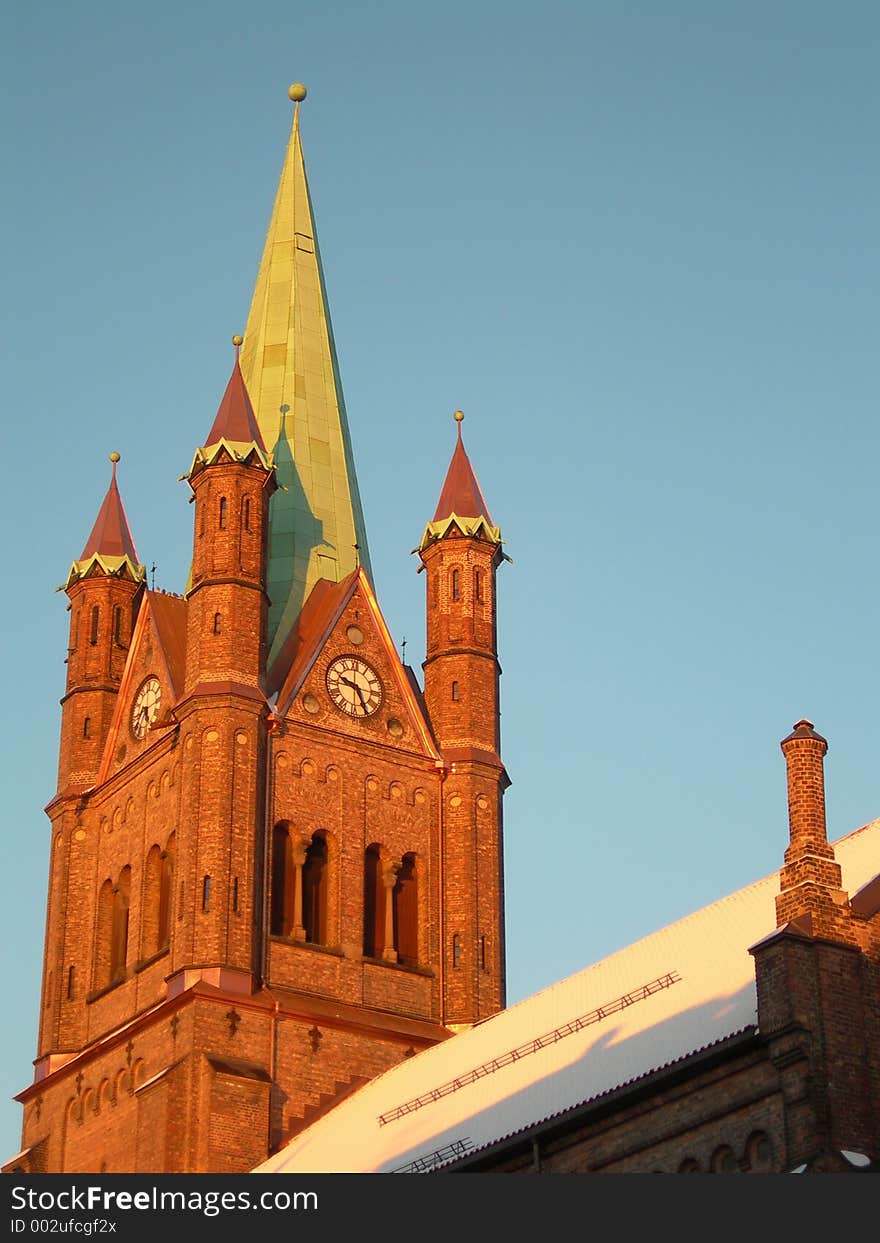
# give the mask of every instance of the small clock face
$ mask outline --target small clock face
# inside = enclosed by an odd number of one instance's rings
[[[155,676],[150,676],[143,683],[137,693],[132,707],[131,726],[132,732],[136,738],[141,739],[145,736],[150,726],[158,715],[161,699],[161,689],[159,681]]]
[[[377,673],[366,661],[356,656],[342,656],[333,661],[327,670],[326,681],[328,692],[335,705],[349,717],[365,717],[371,715],[379,708],[383,696],[382,683]]]

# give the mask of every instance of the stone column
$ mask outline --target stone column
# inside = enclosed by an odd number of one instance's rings
[[[294,939],[300,941],[305,941],[306,933],[303,923],[302,872],[306,857],[309,842],[301,841],[290,845],[291,853],[290,857],[293,883],[292,890],[292,907],[291,934]]]
[[[393,912],[393,890],[396,883],[400,863],[387,864],[382,873],[382,879],[385,890],[385,918],[384,941],[381,957],[388,962],[398,962],[398,955],[394,945]]]

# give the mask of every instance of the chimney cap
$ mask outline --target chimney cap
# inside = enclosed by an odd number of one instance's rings
[[[813,722],[806,718],[801,718],[794,724],[792,732],[788,736],[782,740],[781,746],[784,748],[787,743],[796,740],[810,738],[822,743],[827,751],[828,747],[827,740],[821,735],[815,731]]]

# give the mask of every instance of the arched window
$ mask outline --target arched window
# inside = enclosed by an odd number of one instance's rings
[[[87,739],[91,737],[91,721],[89,716],[84,718],[83,727],[83,737]]]
[[[160,869],[158,899],[157,951],[165,949],[170,945],[171,912],[173,893],[175,837],[173,833],[169,838],[165,849],[160,858]]]
[[[94,947],[95,955],[93,978],[94,988],[99,989],[106,987],[111,981],[111,942],[113,923],[114,897],[114,888],[111,880],[107,878],[102,885],[98,897]]]
[[[731,1147],[725,1145],[716,1149],[712,1156],[711,1163],[711,1173],[739,1173],[739,1167]]]
[[[113,900],[110,957],[110,982],[116,982],[124,979],[127,960],[131,879],[131,869],[127,865],[122,871],[113,892]]]
[[[244,497],[242,504],[242,528],[246,531],[250,531],[250,509],[251,505],[250,498]]]
[[[457,680],[453,680],[451,684],[451,697],[453,701],[458,701],[460,697],[459,692],[459,684]]]
[[[754,1132],[747,1141],[745,1150],[749,1171],[754,1173],[765,1172],[772,1172],[774,1156],[773,1147],[768,1136],[762,1132]]]
[[[322,834],[316,833],[308,847],[302,869],[302,898],[303,926],[305,930],[305,940],[312,943],[327,944],[327,911],[328,851],[326,839]]]
[[[219,516],[218,523],[219,529],[225,529],[227,520],[227,501],[225,497],[221,497],[219,501]]]
[[[294,871],[292,855],[292,845],[287,825],[283,822],[275,825],[273,833],[272,864],[272,880],[270,914],[270,934],[278,936],[290,936],[293,929],[293,885]]]
[[[222,616],[220,612],[215,612],[213,619],[213,633],[216,635],[220,635],[222,628]]]
[[[114,606],[112,618],[112,622],[113,642],[119,646],[122,642],[122,610],[120,606]]]
[[[479,569],[474,569],[474,596],[476,601],[481,602],[483,599],[482,574]]]
[[[384,946],[385,912],[385,887],[382,880],[382,870],[379,846],[374,844],[366,849],[364,865],[364,956],[376,958],[381,956]]]
[[[141,927],[141,956],[146,959],[156,953],[159,947],[159,934],[158,929],[159,893],[161,882],[161,851],[159,845],[153,845],[147,855],[144,868]]]
[[[415,967],[418,963],[418,892],[416,858],[414,854],[406,853],[403,858],[392,893],[393,909],[394,946],[401,964]]]
[[[453,601],[458,601],[460,598],[460,571],[457,569],[453,569],[451,575],[451,597]]]
[[[328,940],[328,915],[329,853],[326,835],[322,832],[315,833],[307,845],[298,838],[295,842],[291,824],[281,821],[274,827],[272,849],[272,877],[270,901],[270,935],[290,937],[315,944],[326,944]]]
[[[92,646],[98,643],[99,618],[99,605],[92,605],[90,613],[90,636],[89,641]]]
[[[170,942],[171,904],[172,900],[174,835],[172,833],[164,851],[157,845],[153,845],[148,854],[145,866],[144,879],[141,952],[143,957],[147,958],[167,948]]]

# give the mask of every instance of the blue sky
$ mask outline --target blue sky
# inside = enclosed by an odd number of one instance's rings
[[[423,581],[410,554],[433,511],[454,442],[453,409],[465,410],[465,442],[513,563],[502,567],[499,604],[503,751],[513,781],[505,806],[509,1000],[516,1000],[779,866],[787,839],[784,764],[777,743],[804,714],[828,737],[829,836],[837,837],[880,815],[876,573],[880,174],[876,158],[880,8],[871,0],[580,0],[576,3],[279,3],[7,5],[0,72],[4,111],[3,288],[6,586],[4,595],[2,919],[7,1007],[0,1061],[0,1128],[6,1157],[18,1149],[21,1110],[8,1099],[29,1081],[35,1048],[48,844],[45,806],[54,792],[67,617],[57,587],[86,538],[109,479],[108,452],[121,451],[120,484],[139,551],[161,587],[184,589],[193,515],[179,477],[214,416],[231,366],[230,334],[242,331],[289,128],[288,82],[307,82],[303,138],[380,605],[415,667],[424,656]]]

